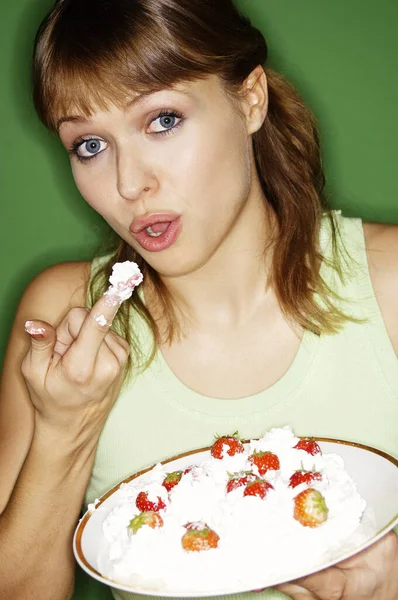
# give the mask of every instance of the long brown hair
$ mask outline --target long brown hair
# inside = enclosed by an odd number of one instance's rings
[[[106,109],[111,103],[123,106],[133,93],[149,93],[170,87],[179,82],[214,75],[219,76],[227,93],[236,99],[244,81],[256,66],[263,65],[268,79],[269,109],[263,126],[253,137],[256,164],[265,196],[275,214],[279,233],[273,250],[272,283],[284,314],[297,324],[318,334],[337,332],[346,318],[338,306],[335,295],[322,278],[319,267],[323,260],[318,245],[322,214],[328,212],[335,251],[332,267],[342,274],[337,254],[336,231],[324,194],[324,179],[315,119],[291,84],[266,66],[268,52],[264,36],[228,0],[58,0],[38,31],[33,61],[33,93],[36,110],[43,123],[51,130],[56,130],[58,117],[76,112],[89,116],[94,108]],[[92,302],[105,290],[114,261],[132,260],[138,263],[156,291],[158,302],[168,323],[167,341],[171,342],[178,328],[175,310],[167,290],[158,274],[123,240],[116,239],[107,259],[91,279],[90,292]],[[138,312],[148,323],[154,335],[155,345],[161,340],[158,326],[138,294],[134,294],[131,302],[120,311],[115,328],[132,343],[136,361],[140,351],[129,321],[133,310]]]

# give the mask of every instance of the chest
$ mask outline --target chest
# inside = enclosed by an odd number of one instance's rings
[[[298,435],[338,438],[371,445],[398,457],[398,362],[386,334],[380,334],[378,345],[370,327],[352,325],[339,335],[321,338],[305,335],[292,364],[276,383],[254,395],[241,395],[238,400],[206,396],[185,385],[169,367],[159,352],[148,369],[134,378],[125,388],[111,411],[100,438],[94,467],[85,501],[90,502],[131,473],[184,451],[211,445],[215,436],[238,431],[242,438],[253,438],[262,435],[266,429],[290,425]],[[238,378],[231,368],[231,382]],[[243,379],[246,372],[244,367],[240,372]],[[266,360],[259,367],[268,365]]]
[[[293,363],[301,342],[301,335],[292,329],[280,314],[276,313],[252,320],[241,327],[221,328],[203,332],[192,332],[189,336],[173,346],[163,346],[160,350],[167,365],[178,379],[190,389],[202,395],[216,398],[229,399],[240,398],[252,395],[269,388],[285,374]]]

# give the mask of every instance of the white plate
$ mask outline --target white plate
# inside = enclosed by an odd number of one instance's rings
[[[356,484],[360,493],[373,513],[375,528],[359,545],[355,534],[346,540],[343,546],[335,550],[328,560],[303,571],[296,572],[294,565],[281,565],[281,573],[273,573],[270,578],[264,571],[264,580],[260,587],[272,587],[281,583],[304,576],[335,564],[357,553],[377,541],[398,524],[398,460],[380,451],[364,445],[333,439],[317,438],[322,452],[339,454],[344,460],[346,470]],[[226,586],[209,593],[189,593],[167,589],[163,590],[154,585],[153,589],[149,587],[131,586],[112,581],[100,574],[97,569],[97,552],[103,537],[102,528],[103,521],[118,503],[119,488],[122,483],[127,483],[149,471],[152,466],[127,478],[101,497],[94,511],[87,511],[76,528],[73,543],[74,554],[78,563],[89,575],[105,584],[124,591],[148,595],[175,597],[199,597],[252,591],[246,587],[242,590]],[[196,462],[197,455],[202,461],[209,455],[209,448],[188,452],[161,463],[170,465],[170,471],[181,470]]]

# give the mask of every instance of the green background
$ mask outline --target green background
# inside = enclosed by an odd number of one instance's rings
[[[398,43],[397,39],[398,4],[395,0],[239,0],[237,4],[249,15],[266,36],[270,52],[270,65],[282,71],[298,88],[306,101],[318,117],[331,204],[348,216],[360,216],[365,220],[398,223],[397,143],[398,137]],[[87,259],[92,255],[106,231],[104,224],[83,201],[74,187],[66,154],[55,137],[47,133],[35,117],[29,94],[29,66],[32,43],[37,26],[53,2],[47,0],[6,0],[0,5],[0,99],[2,134],[0,169],[1,192],[0,203],[0,296],[1,308],[0,331],[0,362],[18,299],[26,285],[43,268],[63,260]],[[88,581],[80,582],[80,598],[88,599]],[[92,591],[94,599],[101,600],[99,589]]]

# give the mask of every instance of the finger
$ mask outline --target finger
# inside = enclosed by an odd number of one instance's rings
[[[53,355],[53,350],[56,338],[54,329],[49,323],[39,320],[34,320],[25,322],[25,330],[31,338],[31,344],[27,355],[25,364],[29,363],[30,372],[44,375],[47,371]]]
[[[78,360],[82,360],[86,362],[88,366],[94,367],[99,348],[109,330],[121,304],[120,300],[116,297],[110,297],[104,294],[94,305],[85,318],[78,336],[73,345],[74,357]]]
[[[105,338],[98,351],[96,363],[96,369],[91,376],[95,378],[97,382],[101,384],[104,390],[107,390],[117,382],[121,383],[121,376],[124,372],[126,357],[126,353],[123,358],[120,353],[120,347],[118,347],[114,340],[110,340],[110,333]],[[115,355],[119,352],[119,356]]]
[[[344,571],[338,567],[331,567],[326,569],[319,571],[290,583],[284,584],[278,587],[279,591],[292,596],[296,600],[314,600],[327,600],[330,598],[334,598],[338,599],[343,597],[347,581]]]
[[[116,334],[112,331],[109,331],[105,337],[104,340],[109,349],[115,356],[122,367],[126,365],[130,350],[129,345],[125,340]]]
[[[339,598],[343,597],[344,589],[346,585],[346,576],[343,570],[338,567],[331,567],[299,579],[295,583],[312,593],[317,598],[326,598],[328,593],[334,598]]]
[[[307,590],[300,586],[293,583],[285,583],[287,584],[282,584],[275,587],[276,590],[287,595],[293,600],[320,600],[319,597],[313,594]]]
[[[87,308],[79,307],[74,307],[65,316],[57,327],[56,330],[56,342],[54,348],[54,352],[61,356],[63,356],[68,350],[72,344],[77,339],[85,319],[89,311]]]
[[[122,302],[130,298],[136,286],[142,282],[143,278],[141,271],[136,263],[129,261],[113,264],[112,273],[109,279],[111,285],[101,298],[96,302],[87,316],[83,324],[79,335],[74,344],[74,354],[76,358],[83,360],[89,357],[90,361],[87,366],[93,368],[99,348],[111,326],[113,321]]]

